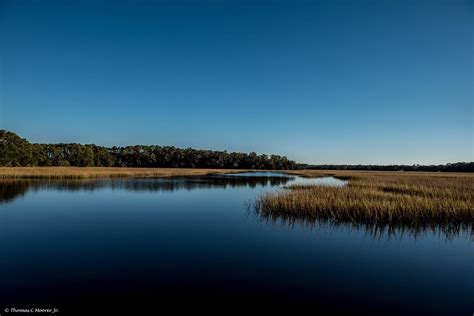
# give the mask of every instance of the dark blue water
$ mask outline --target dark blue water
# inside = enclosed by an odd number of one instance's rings
[[[425,315],[472,315],[474,311],[474,245],[471,233],[462,231],[448,238],[439,232],[375,231],[363,226],[337,226],[306,222],[270,221],[261,218],[247,205],[263,192],[274,191],[293,183],[306,183],[316,180],[282,176],[277,174],[238,175],[167,179],[133,179],[70,181],[17,181],[0,183],[0,314],[7,307],[58,307],[63,315],[124,311],[135,315],[163,309],[225,312],[240,310],[245,312],[281,310],[291,305],[292,312],[309,304],[312,312],[320,311],[327,313]],[[328,185],[344,185],[335,178],[315,181]]]

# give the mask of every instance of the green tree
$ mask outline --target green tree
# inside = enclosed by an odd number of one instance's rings
[[[20,137],[15,133],[3,130],[0,130],[0,166],[28,166],[32,164],[32,145],[27,140]]]

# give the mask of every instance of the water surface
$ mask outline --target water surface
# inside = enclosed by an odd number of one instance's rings
[[[0,308],[30,306],[59,306],[65,314],[90,311],[94,309],[135,311],[169,307],[177,308],[215,308],[222,305],[233,310],[259,307],[269,311],[288,304],[299,306],[312,305],[313,311],[384,314],[471,315],[474,311],[474,252],[471,232],[464,231],[449,238],[434,231],[392,233],[345,225],[338,226],[294,221],[270,221],[261,218],[246,206],[262,193],[274,191],[295,183],[305,184],[344,185],[343,181],[332,178],[311,179],[272,173],[243,174],[163,179],[125,179],[50,181],[9,181],[0,183]]]

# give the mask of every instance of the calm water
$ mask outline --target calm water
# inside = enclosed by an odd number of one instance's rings
[[[63,314],[86,313],[99,310],[136,312],[145,310],[210,308],[224,313],[228,310],[259,308],[269,311],[287,304],[313,305],[312,311],[383,314],[450,315],[472,315],[474,311],[474,242],[470,232],[462,232],[447,239],[445,235],[431,232],[399,232],[375,231],[363,227],[339,226],[300,222],[270,221],[258,217],[247,205],[263,192],[274,191],[293,183],[317,183],[327,185],[345,185],[335,178],[307,179],[268,173],[169,179],[131,179],[76,181],[21,181],[0,183],[0,311],[13,307],[59,307]]]

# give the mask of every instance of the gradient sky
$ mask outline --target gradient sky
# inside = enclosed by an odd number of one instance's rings
[[[235,151],[282,154],[300,162],[317,163],[430,164],[473,160],[474,55],[474,1],[216,1],[46,1],[0,0],[0,129],[10,130],[34,142],[75,142],[108,145],[153,144]]]

